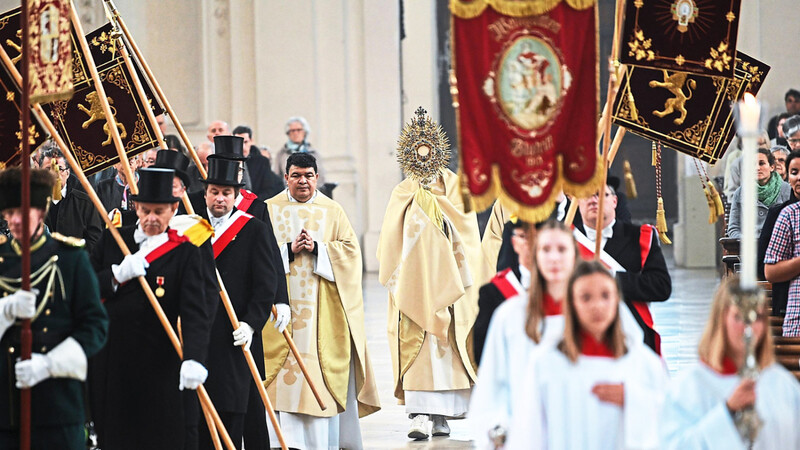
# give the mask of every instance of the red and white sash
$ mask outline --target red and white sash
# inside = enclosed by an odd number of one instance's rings
[[[214,258],[218,257],[231,241],[235,238],[238,233],[253,216],[243,211],[237,209],[225,223],[219,228],[214,230],[214,235],[211,239],[214,252]]]
[[[496,286],[505,299],[506,300],[520,294],[524,293],[524,288],[517,279],[513,271],[509,268],[508,268],[498,273],[492,278],[491,283]]]
[[[148,253],[145,257],[148,263],[152,264],[154,261],[163,256],[180,245],[185,242],[190,242],[188,238],[178,234],[177,230],[172,229],[168,229],[167,234],[168,240]]]
[[[647,327],[651,329],[655,334],[655,343],[656,351],[660,356],[660,336],[655,329],[653,319],[647,302],[641,301],[630,301]],[[641,266],[644,267],[651,248],[654,229],[651,225],[646,224],[641,226],[639,244],[640,248]],[[590,240],[576,228],[572,229],[582,258],[587,260],[594,258],[594,242]],[[601,250],[600,260],[608,267],[618,272],[626,272],[625,268],[620,265],[616,260],[603,250]]]
[[[240,189],[240,194],[235,201],[235,206],[239,211],[247,212],[254,201],[258,198],[257,195],[245,189]]]

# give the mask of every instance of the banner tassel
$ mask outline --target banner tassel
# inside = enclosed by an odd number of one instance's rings
[[[635,199],[638,197],[638,193],[635,181],[629,161],[625,160],[623,165],[624,171],[624,175],[626,187],[626,193],[629,199]]]
[[[656,217],[656,228],[658,232],[660,241],[664,244],[667,245],[673,244],[667,235],[668,230],[665,216],[665,212],[663,204],[663,200],[660,196],[658,199],[658,205]]]
[[[723,203],[720,194],[711,180],[708,180],[707,182],[710,193],[714,201],[716,213],[717,216],[723,216],[725,212]]]
[[[708,223],[711,224],[715,223],[718,217],[716,213],[716,206],[710,190],[707,186],[702,189],[706,197],[709,210],[709,214]]]

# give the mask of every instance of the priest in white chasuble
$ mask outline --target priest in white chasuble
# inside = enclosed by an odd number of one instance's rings
[[[266,376],[265,385],[278,414],[287,445],[294,448],[362,448],[359,418],[380,410],[377,391],[366,345],[362,290],[362,259],[357,237],[340,205],[316,190],[317,177],[316,160],[309,153],[298,153],[288,157],[286,170],[287,190],[266,201],[282,257],[287,280],[292,317],[289,329],[313,381],[328,409],[321,409],[283,337],[272,327],[265,327],[263,331]]]
[[[416,117],[404,129],[399,141],[398,158],[408,178],[395,187],[385,214],[378,249],[380,268],[379,279],[389,292],[388,334],[393,366],[396,398],[404,405],[412,420],[408,435],[411,439],[426,439],[430,436],[449,436],[448,418],[463,418],[467,410],[470,392],[476,376],[471,354],[470,331],[477,314],[477,296],[483,268],[479,233],[475,213],[465,213],[457,176],[445,168],[448,154],[446,138],[440,128],[431,121],[420,107]]]

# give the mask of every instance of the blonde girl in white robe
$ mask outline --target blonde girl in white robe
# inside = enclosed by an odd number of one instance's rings
[[[551,219],[536,230],[531,226],[523,227],[528,239],[512,238],[512,244],[519,257],[520,266],[527,268],[531,273],[531,293],[510,298],[501,304],[493,314],[488,332],[478,377],[472,396],[468,415],[478,448],[493,448],[490,433],[499,438],[508,428],[521,393],[520,388],[528,353],[544,340],[555,340],[561,337],[563,326],[561,306],[578,253],[572,233],[564,224]]]
[[[619,305],[622,298],[617,282],[600,262],[579,262],[569,282],[563,311],[564,319],[564,337],[555,347],[541,346],[530,355],[527,367],[522,404],[514,415],[506,449],[653,449],[658,448],[658,433],[659,413],[668,377],[664,362],[640,341],[624,336]]]
[[[740,310],[734,303],[739,278],[731,277],[721,283],[715,294],[709,319],[698,348],[700,362],[680,376],[669,391],[665,401],[661,434],[662,448],[667,449],[721,449],[730,450],[745,449],[750,446],[737,432],[734,419],[736,412],[753,405],[763,424],[751,448],[757,449],[800,449],[800,386],[794,376],[775,361],[772,339],[768,326],[766,314],[762,311],[753,325],[753,336],[756,341],[756,358],[760,372],[757,381],[744,379],[737,374],[745,358],[744,333],[745,327]]]

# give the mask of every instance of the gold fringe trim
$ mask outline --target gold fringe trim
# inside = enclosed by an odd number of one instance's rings
[[[668,229],[665,217],[665,213],[663,201],[663,198],[659,197],[657,201],[656,226],[659,236],[661,243],[665,245],[670,245],[672,244],[671,240],[667,237],[667,233]]]
[[[555,185],[548,198],[539,206],[529,206],[521,204],[506,191],[502,184],[499,167],[493,163],[491,185],[484,194],[478,195],[472,194],[471,201],[475,211],[484,211],[490,208],[496,200],[525,222],[534,223],[542,222],[549,218],[555,206],[561,190],[567,195],[584,198],[598,192],[603,183],[603,170],[604,162],[599,153],[596,157],[596,165],[594,175],[584,184],[570,182],[564,178],[561,155],[557,156],[558,175]]]
[[[709,209],[709,213],[708,224],[712,224],[716,222],[718,217],[716,213],[716,209],[715,205],[714,200],[707,186],[703,190],[706,197]]]
[[[634,199],[638,198],[638,194],[637,187],[635,181],[629,161],[625,160],[623,164],[625,182],[626,186],[626,193],[629,199]]]
[[[457,17],[463,19],[472,19],[482,14],[485,9],[490,5],[495,11],[508,16],[517,17],[521,17],[545,14],[550,11],[563,2],[575,10],[584,10],[594,6],[597,0],[481,0],[450,0],[449,8],[452,14]]]

